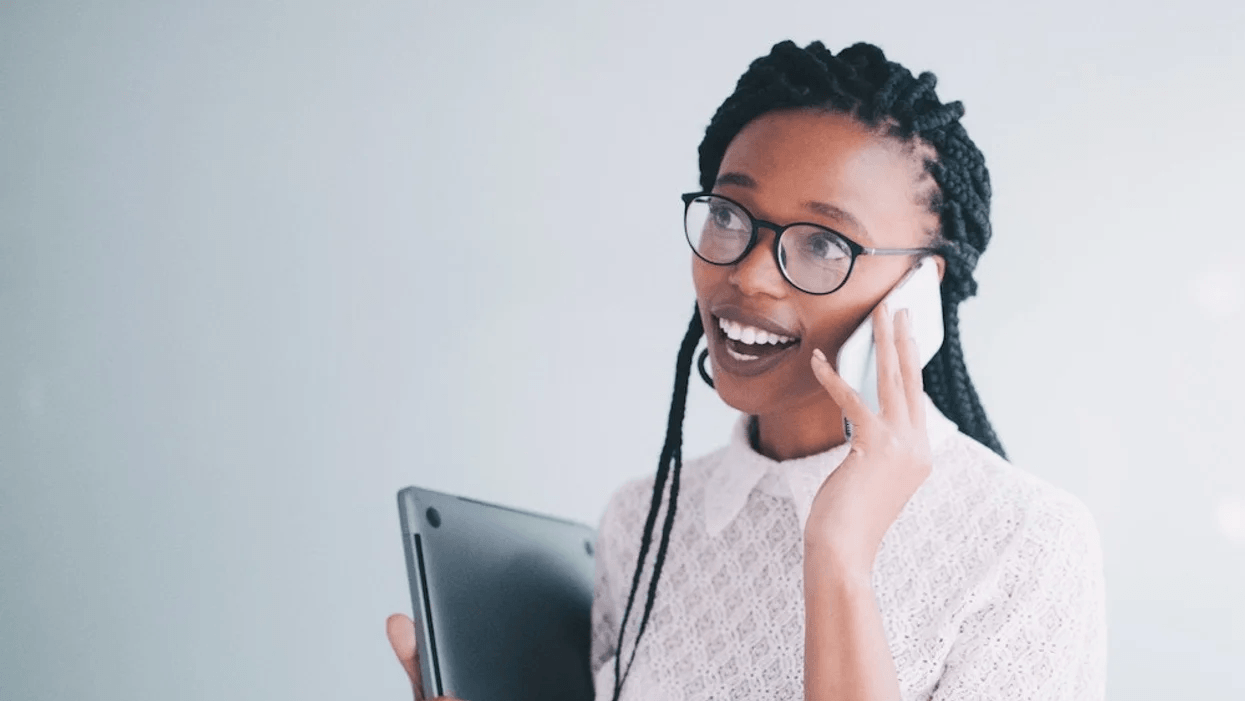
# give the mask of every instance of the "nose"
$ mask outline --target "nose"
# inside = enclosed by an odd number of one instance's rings
[[[764,295],[776,298],[784,296],[788,290],[788,286],[779,268],[773,253],[773,239],[776,232],[766,227],[760,229],[757,243],[745,257],[733,265],[728,280],[746,295]]]

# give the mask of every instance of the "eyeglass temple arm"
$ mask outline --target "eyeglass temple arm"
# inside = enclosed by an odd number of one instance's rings
[[[861,246],[861,253],[872,255],[912,255],[926,253],[937,253],[939,249],[929,248],[873,248]]]

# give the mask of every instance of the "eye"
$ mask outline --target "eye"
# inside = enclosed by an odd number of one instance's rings
[[[805,237],[804,246],[805,253],[813,260],[827,262],[840,261],[848,257],[848,253],[841,239],[833,233],[826,231],[820,231]]]
[[[735,231],[745,231],[749,229],[740,213],[736,208],[725,202],[710,202],[709,207],[709,222],[714,228]]]

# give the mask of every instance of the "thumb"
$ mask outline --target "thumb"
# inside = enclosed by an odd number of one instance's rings
[[[407,673],[416,694],[416,698],[420,698],[422,694],[422,685],[417,653],[414,623],[410,618],[402,614],[393,614],[386,620],[386,630],[389,641],[399,661]]]

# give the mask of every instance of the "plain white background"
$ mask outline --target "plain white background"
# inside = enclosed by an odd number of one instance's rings
[[[1240,208],[1245,152],[1245,5],[1226,1],[986,3],[665,3],[189,2],[5,2],[0,23],[0,699],[404,699],[409,689],[382,635],[385,615],[409,608],[394,493],[410,483],[594,522],[616,486],[656,467],[679,340],[692,307],[689,252],[681,236],[679,194],[696,188],[696,148],[708,119],[750,61],[779,40],[872,41],[910,68],[937,72],[941,97],[966,102],[965,126],[986,154],[993,178],[995,238],[979,266],[980,295],[962,308],[967,363],[1013,461],[1084,499],[1102,527],[1108,577],[1111,699],[1240,699],[1245,688],[1245,488],[1240,446],[1245,384],[1245,246]],[[699,454],[722,442],[733,415],[695,379],[685,455]]]

